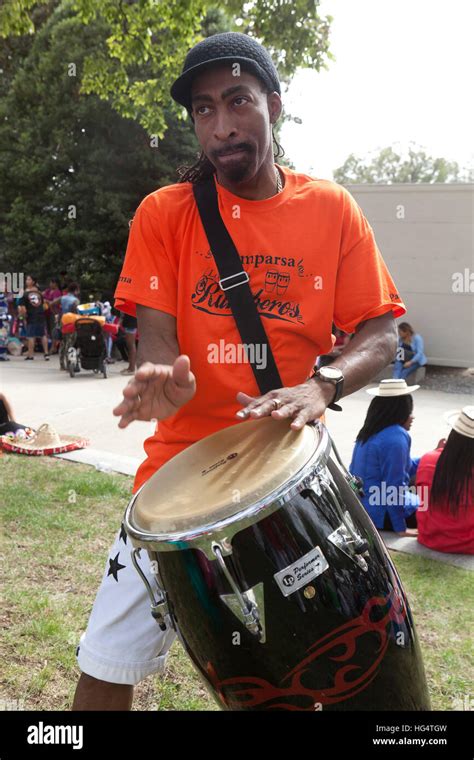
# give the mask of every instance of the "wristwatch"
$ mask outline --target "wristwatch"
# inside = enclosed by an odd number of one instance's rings
[[[314,375],[311,377],[323,380],[321,381],[332,383],[335,387],[335,395],[327,408],[337,411],[342,411],[342,407],[335,403],[341,398],[344,382],[344,376],[341,370],[337,368],[329,366],[324,366],[319,369],[314,366]]]

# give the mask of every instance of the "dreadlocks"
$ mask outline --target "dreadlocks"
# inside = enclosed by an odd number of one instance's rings
[[[214,174],[215,170],[214,166],[201,150],[197,161],[191,166],[185,166],[185,165],[178,167],[177,172],[179,176],[178,183],[190,182],[195,183],[202,182],[209,178]],[[285,156],[285,151],[278,142],[272,129],[273,142],[275,146],[274,151],[274,158]]]

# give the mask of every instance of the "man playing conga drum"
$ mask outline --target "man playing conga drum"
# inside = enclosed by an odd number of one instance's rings
[[[136,374],[124,390],[122,402],[114,409],[122,429],[135,420],[159,420],[157,431],[145,444],[146,458],[137,471],[134,492],[167,461],[193,443],[221,429],[261,415],[285,418],[295,431],[321,416],[334,399],[360,389],[394,358],[397,340],[394,318],[404,314],[406,310],[377,247],[371,228],[351,194],[335,182],[315,179],[275,164],[272,148],[272,128],[282,110],[278,74],[265,48],[243,34],[227,33],[209,37],[194,47],[187,55],[182,74],[172,87],[172,96],[189,110],[202,151],[199,161],[176,183],[153,192],[141,202],[132,224],[124,265],[115,295],[117,308],[138,318],[140,339]],[[87,628],[78,648],[78,663],[82,671],[73,709],[122,710],[131,708],[134,685],[152,673],[162,672],[174,632],[161,630],[151,616],[146,590],[130,560],[130,541],[122,527],[112,548]],[[261,394],[249,362],[242,359],[239,334],[193,197],[193,184],[214,174],[220,213],[238,251],[284,387]],[[354,336],[331,366],[339,371],[309,379],[317,356],[332,350],[331,324]],[[143,557],[143,572],[150,572]]]

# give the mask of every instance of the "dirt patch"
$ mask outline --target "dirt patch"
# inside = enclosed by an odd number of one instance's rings
[[[468,394],[473,392],[474,388],[474,368],[462,369],[464,368],[444,367],[427,365],[425,378],[421,383],[422,389],[440,391],[456,394]]]

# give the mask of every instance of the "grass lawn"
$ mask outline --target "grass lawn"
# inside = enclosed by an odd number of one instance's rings
[[[3,454],[0,458],[0,509],[2,528],[0,535],[1,584],[3,600],[0,611],[0,658],[2,665],[0,680],[0,700],[20,700],[23,709],[69,710],[79,673],[74,654],[80,635],[84,630],[110,547],[129,499],[132,479],[122,475],[100,473],[87,466],[52,458],[27,457]],[[472,573],[415,556],[392,553],[409,598],[420,638],[434,710],[463,709],[459,704],[472,692],[473,675],[471,630],[474,604],[474,577]],[[167,673],[164,677],[150,677],[136,687],[135,710],[216,710],[216,706],[179,644],[175,642],[171,651]]]

